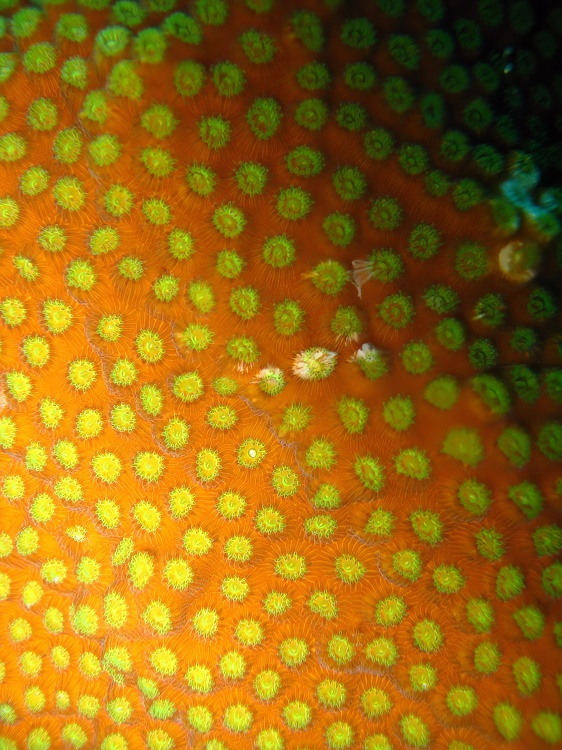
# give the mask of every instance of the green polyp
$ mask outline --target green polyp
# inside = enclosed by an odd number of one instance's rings
[[[562,598],[562,563],[556,561],[551,565],[542,570],[541,577],[541,585],[543,590],[547,596],[556,599]]]
[[[388,158],[394,152],[394,139],[391,132],[383,128],[376,128],[365,133],[363,140],[365,152],[371,159],[378,161],[382,161]]]
[[[407,745],[416,748],[425,748],[429,746],[431,739],[431,735],[428,726],[422,719],[414,714],[407,714],[402,717],[400,721],[400,730],[403,738]]]
[[[277,131],[281,123],[282,113],[281,107],[275,99],[268,97],[263,97],[255,99],[246,114],[246,120],[254,136],[259,140],[269,140]]]
[[[301,10],[293,13],[291,20],[295,36],[307,49],[313,52],[317,52],[321,50],[324,44],[324,32],[321,20],[316,13],[309,11]]]
[[[422,341],[411,341],[405,345],[400,354],[403,366],[407,372],[413,375],[421,375],[427,373],[433,366],[435,361],[428,346]]]
[[[477,646],[474,652],[474,665],[477,671],[483,674],[488,675],[497,671],[501,665],[502,659],[502,654],[497,644],[488,641],[484,641]]]
[[[233,203],[227,203],[217,207],[214,212],[212,218],[212,223],[216,230],[225,237],[229,239],[235,238],[242,233],[246,225],[247,221],[242,210]]]
[[[173,112],[167,104],[154,104],[145,110],[141,117],[141,125],[148,133],[158,139],[163,139],[171,135],[174,131],[179,123]]]
[[[245,32],[239,37],[239,41],[242,47],[243,52],[252,64],[261,65],[266,64],[272,61],[277,51],[277,46],[275,42],[274,37],[266,33],[252,29]]]
[[[214,192],[217,176],[213,169],[204,164],[192,164],[186,169],[185,176],[188,184],[195,194],[205,198]]]
[[[491,504],[491,491],[483,484],[474,479],[466,479],[460,486],[457,492],[457,497],[461,505],[473,516],[480,516],[485,514]]]
[[[468,138],[462,131],[454,130],[447,130],[444,134],[441,140],[440,154],[444,159],[455,163],[463,161],[469,153],[470,149]]]
[[[101,124],[105,122],[109,113],[108,100],[105,91],[101,90],[92,90],[85,96],[80,114],[82,118]]]
[[[171,210],[168,204],[160,198],[152,197],[142,201],[142,212],[149,223],[158,226],[163,226],[169,224],[172,218]]]
[[[258,291],[252,287],[239,287],[232,290],[229,300],[230,309],[237,315],[244,320],[248,320],[256,316],[261,308],[261,304]]]
[[[41,247],[48,252],[60,252],[65,249],[67,241],[67,236],[65,230],[58,225],[44,227],[40,232],[38,238],[38,242]]]
[[[156,279],[153,285],[154,294],[157,300],[161,302],[170,302],[174,300],[179,292],[179,278],[169,274],[164,274]]]
[[[138,32],[133,43],[133,49],[137,58],[143,63],[152,65],[163,62],[168,43],[164,34],[160,29],[154,28],[145,28]]]
[[[253,197],[262,193],[267,182],[268,170],[263,164],[252,162],[244,162],[236,169],[234,177],[238,187],[245,195]]]
[[[408,581],[416,582],[421,576],[423,567],[420,554],[415,550],[407,549],[396,552],[392,556],[392,570],[395,574]]]
[[[341,497],[338,488],[334,485],[326,483],[322,483],[312,499],[312,504],[317,508],[334,509],[340,506],[341,502]]]
[[[36,263],[26,256],[19,254],[14,256],[13,261],[14,267],[18,272],[23,280],[31,282],[36,280],[40,275],[39,269]]]
[[[395,293],[397,294],[388,295],[377,307],[378,314],[387,325],[397,330],[405,327],[411,323],[415,315],[415,308],[411,297],[402,293]]]
[[[107,85],[110,91],[116,96],[122,96],[137,102],[141,97],[144,91],[144,84],[142,79],[136,71],[136,67],[134,62],[129,60],[124,60],[116,63],[109,74]]]
[[[424,39],[432,55],[439,59],[445,60],[451,56],[454,50],[455,44],[454,40],[450,33],[441,28],[431,28],[425,35]]]
[[[101,167],[109,166],[113,165],[121,154],[121,145],[117,136],[109,134],[102,134],[91,141],[88,147],[88,151],[96,166]]]
[[[448,318],[439,322],[435,329],[435,332],[438,342],[447,349],[451,351],[459,351],[464,346],[466,339],[466,331],[462,322],[455,318]]]
[[[484,528],[475,534],[475,540],[478,553],[483,557],[491,561],[497,561],[504,555],[505,551],[503,540],[503,535],[492,528]]]
[[[222,149],[229,143],[231,136],[231,127],[230,122],[221,116],[204,116],[198,123],[198,129],[199,135],[204,144],[210,149],[214,151]]]
[[[339,306],[336,311],[331,321],[330,327],[332,332],[339,338],[343,338],[348,343],[352,341],[356,341],[363,329],[362,322],[355,307]]]
[[[429,92],[421,97],[420,102],[420,108],[423,122],[426,127],[431,129],[442,128],[447,115],[446,105],[444,99],[437,92]]]
[[[523,717],[516,707],[506,701],[495,705],[493,712],[493,717],[496,728],[501,736],[509,742],[517,740],[519,738],[523,722]]]
[[[331,260],[327,260],[316,265],[310,275],[312,282],[317,289],[323,293],[330,296],[337,296],[343,289],[349,278],[349,273],[342,264],[337,261]]]
[[[377,492],[383,488],[385,483],[385,473],[384,468],[378,459],[369,455],[357,456],[354,465],[354,469],[357,477],[361,483],[368,489]]]
[[[301,330],[305,316],[305,312],[297,301],[288,299],[283,302],[276,302],[273,308],[273,323],[278,334],[282,336],[293,336]]]
[[[339,105],[336,111],[335,116],[336,121],[341,128],[350,132],[362,130],[367,125],[368,119],[366,110],[359,104],[355,102],[344,103]]]
[[[346,201],[357,200],[363,196],[367,187],[367,181],[363,172],[357,168],[349,165],[347,165],[337,169],[333,174],[332,179],[333,185],[336,192],[342,200]]]
[[[539,527],[533,534],[533,540],[536,552],[538,556],[556,555],[562,550],[562,528],[556,524],[552,524]]]
[[[292,265],[296,258],[296,251],[294,241],[286,235],[278,235],[267,238],[263,244],[262,257],[266,263],[274,268],[284,268]]]
[[[312,412],[311,407],[298,403],[293,403],[286,407],[283,413],[283,417],[280,427],[280,434],[298,432],[307,428],[312,418]]]
[[[57,37],[61,37],[70,41],[80,43],[87,39],[89,32],[86,19],[83,15],[76,13],[64,13],[60,15],[55,30]]]
[[[462,574],[460,570],[454,565],[439,565],[434,569],[433,578],[433,583],[438,592],[444,594],[455,594],[462,590],[466,582],[466,578]]]
[[[216,304],[215,297],[211,285],[205,281],[192,281],[189,286],[187,291],[189,299],[198,312],[205,314],[211,312],[214,308]]]
[[[472,159],[484,175],[491,176],[500,174],[504,170],[505,160],[504,156],[493,147],[487,144],[481,144],[473,149],[472,154]],[[517,230],[520,223],[517,208],[508,201],[500,198],[495,198],[490,202],[490,206],[495,223],[497,227],[503,230],[506,234],[510,234]]]
[[[328,108],[324,101],[318,98],[311,98],[303,101],[298,105],[295,111],[295,120],[298,125],[313,132],[322,130],[328,119]]]
[[[541,669],[540,664],[529,657],[523,656],[518,659],[513,663],[512,668],[513,676],[519,692],[522,696],[527,697],[539,690],[541,683]]]
[[[332,78],[328,68],[323,64],[315,61],[306,64],[299,69],[296,74],[296,78],[299,86],[307,91],[314,91],[324,89],[330,85]]]
[[[115,20],[119,23],[129,28],[133,28],[143,22],[146,12],[143,7],[133,0],[118,0],[113,5],[112,10]]]
[[[552,711],[542,711],[535,715],[531,723],[531,727],[536,736],[541,740],[552,745],[558,744],[562,739],[562,721],[559,713]]]
[[[317,175],[322,171],[325,161],[322,152],[313,149],[307,146],[298,146],[287,154],[285,159],[289,172],[298,176],[309,177]]]
[[[51,99],[45,98],[38,98],[30,104],[27,115],[27,121],[30,127],[35,130],[43,131],[43,132],[52,130],[56,126],[58,119],[58,110],[56,104]]]
[[[431,258],[437,254],[442,244],[441,234],[434,225],[422,222],[415,225],[409,235],[408,240],[408,250],[415,259],[425,261]]]
[[[44,74],[51,70],[55,67],[57,57],[56,48],[48,42],[41,42],[29,47],[23,56],[23,65],[27,72],[38,74]]]
[[[379,508],[379,510],[374,510],[369,517],[364,529],[365,533],[382,539],[390,537],[394,528],[395,519],[391,512]]]
[[[469,623],[474,628],[477,633],[487,633],[491,631],[495,621],[494,611],[490,601],[483,598],[471,598],[466,605],[466,616]]]
[[[372,201],[368,214],[369,219],[374,228],[379,230],[388,231],[396,229],[403,222],[403,211],[401,206],[398,201],[390,196],[383,196]]]
[[[544,505],[545,500],[543,494],[535,484],[525,481],[519,484],[511,486],[508,491],[508,496],[523,513],[527,518],[532,519],[539,515]]]
[[[455,256],[455,270],[461,278],[468,281],[472,281],[478,279],[489,272],[489,262],[487,254],[487,250],[484,246],[474,242],[464,242],[458,249]]]
[[[416,69],[419,65],[420,55],[420,51],[415,41],[411,36],[404,34],[392,34],[388,40],[388,46],[391,57],[401,65],[410,70]]]
[[[434,546],[442,541],[443,524],[438,514],[427,510],[416,510],[411,514],[409,519],[413,530],[417,537],[422,541]]]
[[[446,699],[447,707],[454,716],[465,716],[473,712],[478,707],[478,698],[476,692],[472,687],[459,685],[453,687],[448,691]]]
[[[497,363],[499,356],[498,350],[492,340],[487,338],[479,338],[470,345],[468,355],[470,364],[477,370],[485,370],[494,367]]]
[[[385,100],[389,108],[397,114],[404,114],[410,110],[414,105],[415,99],[412,87],[406,79],[398,76],[389,76],[383,84],[383,92]]]
[[[83,140],[79,130],[76,128],[69,128],[59,132],[53,142],[53,152],[56,159],[62,163],[67,164],[71,164],[77,161],[81,152],[83,144]]]
[[[78,211],[84,207],[86,199],[83,183],[75,177],[64,177],[56,181],[53,191],[53,195],[56,202],[60,207],[69,211]]]
[[[245,86],[246,78],[243,69],[231,62],[222,62],[217,64],[213,67],[211,78],[216,88],[219,95],[229,98],[241,94]]]
[[[236,250],[221,250],[217,256],[216,269],[221,276],[231,279],[237,278],[242,272],[246,264],[244,260]]]
[[[442,284],[438,284],[428,287],[424,292],[423,299],[428,307],[439,315],[445,315],[455,309],[460,302],[460,298],[457,292],[449,286]]]
[[[394,459],[395,469],[397,473],[412,479],[422,480],[428,478],[431,473],[431,464],[426,452],[418,448],[408,448],[399,452]]]
[[[104,56],[111,57],[117,56],[124,51],[128,44],[131,37],[131,33],[127,28],[120,26],[107,26],[98,32],[95,39],[95,49]]]
[[[367,343],[362,346],[353,356],[352,361],[356,362],[365,377],[370,380],[374,381],[386,375],[389,371],[389,366],[387,356],[383,352],[372,345]]]
[[[485,193],[482,185],[475,180],[465,178],[457,182],[453,188],[452,195],[455,205],[459,211],[467,211],[474,207],[483,201]]]
[[[505,429],[499,437],[497,443],[498,447],[512,465],[518,468],[522,468],[530,460],[531,448],[531,438],[524,429],[513,426]]]
[[[4,83],[8,81],[15,69],[17,57],[14,53],[6,52],[0,52],[0,83]]]
[[[13,14],[10,22],[11,32],[14,37],[23,39],[31,37],[36,31],[43,17],[43,15],[39,9],[33,8],[22,8]]]
[[[488,327],[496,328],[504,322],[506,315],[505,305],[503,295],[495,293],[490,293],[483,296],[478,299],[474,308],[474,312],[473,319],[479,321],[484,325]]]
[[[282,188],[277,195],[276,205],[279,216],[289,221],[295,221],[304,219],[309,213],[312,208],[313,200],[310,193],[299,187],[292,186],[287,188]]]
[[[479,436],[477,431],[471,428],[460,427],[451,429],[448,433],[443,443],[442,452],[466,466],[475,467],[484,457],[484,447]]]
[[[429,163],[429,159],[427,151],[424,147],[418,144],[407,143],[400,147],[398,154],[398,162],[404,173],[411,176],[421,174],[427,170]]]
[[[119,274],[124,278],[131,281],[139,281],[144,275],[144,267],[143,263],[140,259],[133,256],[124,256],[119,262],[117,266]]]
[[[542,426],[539,432],[537,441],[537,445],[540,451],[545,457],[551,461],[560,461],[562,458],[562,422],[549,421]]]
[[[542,287],[536,287],[531,290],[527,305],[527,310],[531,317],[536,320],[541,321],[547,320],[556,315],[558,307],[556,300],[552,292]]]
[[[43,167],[38,166],[34,167],[31,167],[22,174],[20,180],[20,189],[25,195],[34,196],[39,195],[47,189],[49,180],[49,173]]]
[[[0,137],[0,161],[9,162],[13,162],[21,160],[27,154],[27,142],[23,137],[15,133],[10,133]]]
[[[476,375],[472,380],[472,388],[486,406],[493,414],[502,415],[507,413],[512,408],[512,400],[508,389],[503,381],[499,378],[488,374]]]
[[[375,44],[376,38],[376,32],[371,22],[365,18],[354,18],[343,21],[340,38],[344,45],[354,49],[361,50],[368,49]]]
[[[226,347],[227,354],[233,359],[237,361],[242,365],[254,364],[260,357],[260,351],[254,339],[250,337],[240,336],[235,336],[228,340]]]
[[[91,291],[97,280],[97,276],[95,272],[95,268],[89,260],[76,259],[70,263],[66,270],[66,279],[67,283],[71,288],[78,289],[82,291]]]
[[[196,11],[199,16],[202,23],[206,25],[219,26],[223,25],[228,18],[229,10],[226,0],[197,0],[195,7]]]
[[[66,60],[61,67],[61,80],[65,83],[78,89],[83,90],[86,88],[88,81],[88,65],[86,59],[79,57],[73,57]]]
[[[328,238],[333,244],[342,247],[346,247],[351,243],[355,236],[356,226],[355,220],[348,214],[343,214],[338,211],[327,216],[323,222],[322,227]]]
[[[434,169],[434,170],[426,174],[424,183],[427,194],[432,196],[432,198],[443,198],[449,191],[451,187],[451,181],[448,175],[438,169]]]

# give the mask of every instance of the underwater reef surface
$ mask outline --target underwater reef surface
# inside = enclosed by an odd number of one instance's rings
[[[0,749],[259,750],[536,749],[561,746],[562,630],[562,340],[560,323],[562,78],[556,68],[562,37],[562,10],[542,14],[526,0],[510,2],[203,0],[187,4],[171,0],[20,3],[0,0]]]

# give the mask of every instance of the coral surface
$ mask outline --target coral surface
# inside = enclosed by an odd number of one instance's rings
[[[457,3],[438,0],[229,0],[135,0],[22,3],[0,0],[0,750],[183,750],[345,750],[535,748],[561,746],[562,630],[562,338],[560,332],[560,148],[562,78],[550,69],[562,40],[562,13],[555,9],[542,27],[527,0]]]

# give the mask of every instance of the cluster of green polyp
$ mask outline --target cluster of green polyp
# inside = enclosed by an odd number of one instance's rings
[[[0,749],[128,749],[390,750],[394,747],[472,750],[494,746],[540,748],[561,744],[562,552],[562,341],[560,304],[560,152],[548,143],[561,124],[553,115],[562,98],[562,80],[549,70],[562,38],[562,14],[554,9],[542,27],[530,2],[481,0],[459,14],[440,0],[365,0],[347,6],[337,0],[197,0],[188,7],[173,0],[46,0],[41,6],[0,0],[0,644]]]

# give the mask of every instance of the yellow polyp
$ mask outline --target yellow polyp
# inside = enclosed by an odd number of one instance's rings
[[[110,592],[104,597],[103,604],[104,619],[109,627],[119,629],[123,627],[127,621],[129,608],[125,599],[122,595],[116,592]]]
[[[161,519],[161,513],[156,507],[147,501],[142,501],[133,506],[133,516],[141,528],[146,532],[153,533],[160,527]]]

